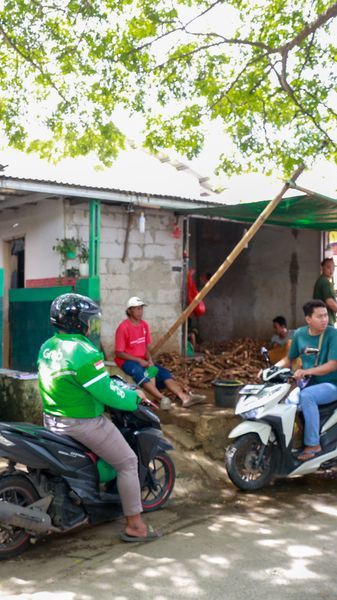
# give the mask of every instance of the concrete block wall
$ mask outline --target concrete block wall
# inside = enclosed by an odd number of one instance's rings
[[[150,324],[153,342],[166,332],[181,313],[182,255],[182,238],[176,239],[171,234],[175,218],[174,214],[156,210],[146,210],[135,208],[132,217],[125,260],[123,263],[128,217],[126,208],[107,204],[102,206],[101,222],[100,270],[101,286],[101,304],[103,312],[102,343],[107,356],[113,358],[115,329],[125,317],[125,305],[130,296],[138,295],[149,305],[145,309],[144,317]],[[86,206],[69,204],[66,209],[66,234],[87,239],[88,215]],[[179,330],[164,346],[163,351],[180,350],[181,334]],[[139,232],[139,218],[141,210],[145,213],[145,233]]]
[[[198,319],[196,324],[203,340],[220,341],[247,336],[268,339],[272,332],[272,318],[280,314],[286,317],[291,328],[303,325],[302,304],[311,298],[314,282],[320,272],[320,232],[308,230],[295,230],[282,227],[264,226],[258,231],[245,250],[241,253],[204,300],[206,307],[206,314]],[[208,272],[214,273],[241,239],[246,225],[237,223],[191,219],[191,255],[197,268],[197,275]]]

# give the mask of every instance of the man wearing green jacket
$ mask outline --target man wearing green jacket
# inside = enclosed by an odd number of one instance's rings
[[[44,412],[44,423],[47,428],[60,435],[68,435],[86,446],[116,469],[118,489],[126,522],[125,530],[120,537],[125,541],[146,541],[158,537],[158,533],[147,527],[141,518],[142,506],[136,456],[118,429],[104,414],[104,405],[132,412],[137,408],[142,393],[118,387],[110,378],[105,368],[103,355],[87,336],[99,333],[101,318],[100,307],[89,298],[78,294],[71,293],[61,295],[52,302],[50,314],[50,323],[59,331],[42,345],[38,356],[39,386]]]

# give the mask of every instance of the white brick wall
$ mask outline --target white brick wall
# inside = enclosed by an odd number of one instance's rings
[[[139,232],[139,221],[140,209],[136,209],[133,214],[129,236],[126,260],[122,263],[128,218],[125,208],[110,205],[102,205],[101,221],[100,271],[101,285],[101,304],[103,313],[102,342],[109,359],[113,356],[114,334],[117,326],[125,317],[125,306],[129,296],[138,295],[145,299],[149,305],[145,310],[145,317],[150,324],[154,342],[167,331],[181,313],[181,272],[172,271],[172,267],[181,267],[182,240],[173,238],[171,233],[175,217],[171,214],[156,210],[143,210],[145,217],[145,233]],[[89,231],[89,215],[82,205],[66,207],[66,223],[67,235],[74,235],[88,241]],[[180,350],[180,330],[165,345],[164,350]]]

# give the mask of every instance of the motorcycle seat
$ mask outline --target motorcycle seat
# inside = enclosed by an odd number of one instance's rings
[[[87,453],[90,450],[85,446],[69,436],[61,435],[55,433],[41,426],[35,424],[14,422],[10,423],[6,422],[0,422],[0,431],[10,431],[16,434],[22,435],[34,438],[38,437],[42,438],[80,450]]]
[[[41,428],[39,432],[39,436],[45,439],[56,442],[56,443],[61,444],[59,443],[84,451],[82,452],[87,452],[90,450],[86,446],[75,440],[71,436],[61,435],[57,434],[45,428]]]
[[[318,406],[321,419],[325,417],[330,415],[336,408],[337,410],[337,400],[333,402],[328,404]]]

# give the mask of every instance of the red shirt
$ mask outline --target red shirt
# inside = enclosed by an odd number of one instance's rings
[[[151,343],[151,336],[149,326],[146,321],[141,320],[138,325],[133,324],[129,319],[125,319],[118,327],[115,334],[115,352],[124,352],[138,358],[146,359],[147,346]],[[120,368],[125,361],[125,360],[115,356],[115,362]]]

